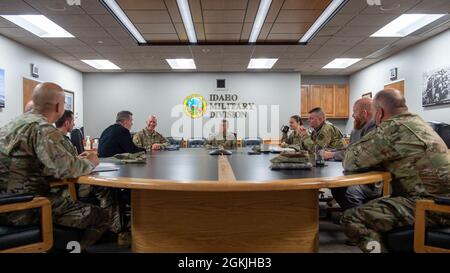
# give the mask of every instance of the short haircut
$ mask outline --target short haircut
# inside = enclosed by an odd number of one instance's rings
[[[223,118],[222,123],[228,123],[228,120],[224,119]]]
[[[380,91],[379,91],[375,96],[373,100],[374,101],[374,105],[378,108],[382,108],[386,111],[391,112],[389,113],[394,113],[399,110],[403,110],[408,109],[404,96],[396,89],[385,89]]]
[[[55,124],[57,128],[61,128],[67,120],[72,119],[74,118],[74,114],[73,112],[69,110],[65,110],[61,118],[58,119],[55,123]]]
[[[119,113],[118,111],[116,118],[116,122],[121,123],[125,121],[130,119],[131,118],[133,114],[129,111],[120,111]]]
[[[300,116],[298,115],[294,115],[290,117],[290,118],[295,120],[298,124],[303,125],[303,122]]]
[[[325,114],[322,108],[321,107],[317,107],[312,109],[307,113],[312,114],[312,113],[322,116],[324,118],[325,118]]]

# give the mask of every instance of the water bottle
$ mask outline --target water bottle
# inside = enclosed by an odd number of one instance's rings
[[[318,145],[316,145],[314,151],[315,149],[315,163],[316,167],[321,167],[325,166],[325,162],[323,156],[323,151],[324,150],[320,149]]]
[[[91,143],[90,136],[86,136],[85,139],[85,150],[91,150]]]
[[[98,139],[94,139],[93,146],[92,148],[95,150],[99,149],[98,148]]]

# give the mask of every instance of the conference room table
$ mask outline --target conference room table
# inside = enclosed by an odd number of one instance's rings
[[[325,167],[314,167],[310,170],[270,170],[270,159],[277,154],[266,154],[252,155],[248,154],[249,148],[241,148],[234,150],[232,155],[224,156],[209,155],[208,150],[201,148],[186,148],[175,151],[155,151],[147,154],[146,164],[118,164],[116,171],[100,172],[78,178],[78,183],[100,186],[131,189],[131,228],[133,252],[186,252],[190,253],[209,252],[219,253],[226,252],[317,252],[319,231],[319,189],[374,183],[381,181],[390,182],[390,174],[383,172],[370,172],[344,175],[342,162],[327,162]]]

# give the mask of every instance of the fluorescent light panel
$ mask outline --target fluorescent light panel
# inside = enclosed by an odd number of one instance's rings
[[[404,37],[429,24],[437,20],[446,14],[403,14],[370,36],[373,37]]]
[[[256,42],[261,30],[266,17],[272,2],[272,0],[261,0],[260,3],[257,14],[255,18],[249,40],[250,43],[254,43]]]
[[[197,39],[195,30],[189,6],[188,0],[177,0],[177,4],[187,33],[190,43],[197,43]]]
[[[121,68],[119,67],[110,61],[109,60],[95,59],[93,60],[80,60],[83,62],[97,69],[102,70],[117,70]]]
[[[40,37],[45,38],[74,38],[74,36],[52,21],[43,15],[2,15],[2,17],[8,20],[26,30]]]
[[[306,43],[313,37],[316,32],[320,30],[337,11],[342,5],[343,3],[347,1],[348,0],[333,0],[318,18],[303,36],[299,41],[301,43]]]
[[[148,43],[145,39],[137,29],[117,3],[115,0],[102,0],[103,3],[113,12],[116,17],[131,34],[135,39],[137,41],[142,44]]]
[[[195,63],[193,59],[166,59],[166,60],[173,70],[174,69],[196,69],[196,67]]]
[[[249,63],[247,68],[250,69],[271,69],[273,66],[278,60],[278,58],[252,58]]]
[[[336,58],[321,69],[341,69],[346,68],[360,61],[362,59],[360,58]]]

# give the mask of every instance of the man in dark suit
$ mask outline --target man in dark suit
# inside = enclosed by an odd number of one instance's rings
[[[112,125],[105,129],[101,135],[99,142],[98,151],[99,157],[109,157],[113,156],[117,154],[126,153],[136,153],[146,150],[138,147],[133,143],[131,133],[130,135],[130,130],[133,124],[132,112],[126,111],[120,111],[117,115],[116,119],[116,123]]]

